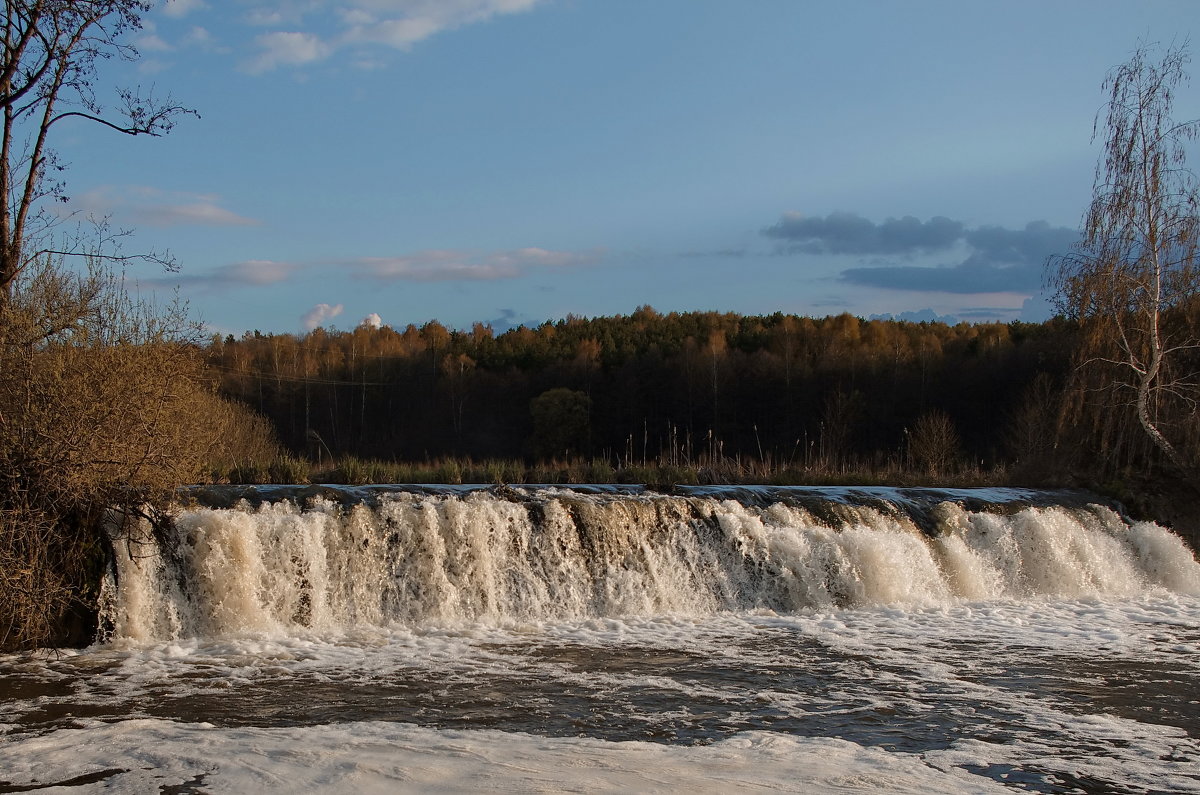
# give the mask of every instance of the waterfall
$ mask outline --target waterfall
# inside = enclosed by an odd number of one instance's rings
[[[957,601],[1134,595],[1154,589],[1200,594],[1200,566],[1181,539],[1154,523],[1130,523],[1111,507],[1072,494],[996,490],[691,488],[668,495],[621,488],[264,489],[214,494],[210,488],[179,509],[168,532],[115,539],[115,567],[106,585],[104,618],[112,637],[143,641],[253,633],[332,632],[365,626],[514,622],[668,614],[702,615],[726,611],[798,611],[882,605],[931,606]]]

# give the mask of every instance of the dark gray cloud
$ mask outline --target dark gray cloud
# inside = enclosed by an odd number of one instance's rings
[[[841,280],[856,285],[898,290],[968,294],[1006,292],[1028,293],[1037,291],[1042,283],[1042,264],[1000,265],[987,264],[972,257],[958,265],[937,267],[903,266],[888,266],[846,269],[840,273]]]
[[[1035,293],[1042,287],[1045,262],[1051,255],[1068,253],[1079,237],[1078,231],[1064,227],[1053,227],[1044,221],[1034,221],[1019,229],[988,226],[964,231],[963,240],[970,253],[959,264],[936,267],[923,267],[904,265],[854,268],[841,272],[841,279],[854,284],[891,289],[965,294],[1005,292]]]
[[[1048,296],[1039,294],[1026,299],[1023,303],[1018,319],[1027,322],[1042,322],[1054,316],[1057,310]]]
[[[892,320],[914,322],[939,322],[948,325],[955,325],[960,321],[956,315],[939,315],[930,308],[919,310],[885,314],[870,315],[869,320]]]
[[[965,241],[975,251],[971,256],[985,263],[1037,264],[1040,268],[1049,256],[1056,254],[1066,254],[1079,238],[1079,231],[1063,227],[1051,227],[1046,221],[1035,221],[1027,224],[1024,229],[1016,230],[993,226],[981,227],[967,231],[964,236]]]
[[[830,307],[839,308],[844,308],[850,306],[850,300],[845,297],[831,296],[831,297],[816,299],[809,302],[813,307],[826,308]]]
[[[963,223],[939,216],[924,222],[910,216],[877,224],[854,213],[838,212],[822,218],[785,214],[778,223],[761,231],[765,236],[786,242],[779,247],[786,253],[872,255],[875,262],[841,271],[840,280],[855,285],[897,290],[967,294],[1007,292],[1036,293],[1041,286],[1046,258],[1068,252],[1079,237],[1078,231],[1036,220],[1017,230],[992,225],[968,229]],[[887,258],[926,255],[953,250],[963,258],[956,263],[927,266],[887,262]]]
[[[969,321],[991,321],[1011,318],[1015,308],[1007,307],[978,307],[974,308],[965,308],[957,310],[957,314],[961,319]]]
[[[878,224],[854,213],[834,212],[823,218],[802,216],[796,213],[785,213],[777,223],[761,231],[765,236],[783,241],[781,248],[787,252],[817,254],[862,254],[905,255],[943,250],[952,246],[964,236],[963,223],[939,216],[923,222],[914,217],[890,218]]]
[[[499,317],[484,321],[485,325],[491,325],[494,334],[498,335],[522,326],[533,328],[540,325],[540,321],[529,318],[520,318],[517,311],[511,308],[501,308]]]

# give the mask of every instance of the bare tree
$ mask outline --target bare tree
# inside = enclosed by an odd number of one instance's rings
[[[1187,80],[1185,69],[1189,59],[1185,46],[1172,47],[1156,62],[1154,48],[1141,45],[1128,61],[1111,71],[1103,86],[1109,98],[1095,119],[1094,138],[1103,135],[1103,151],[1097,165],[1092,200],[1084,221],[1083,239],[1074,253],[1051,261],[1051,279],[1058,292],[1059,308],[1081,322],[1083,344],[1081,369],[1089,388],[1106,392],[1116,406],[1131,406],[1143,431],[1172,464],[1187,471],[1195,462],[1195,454],[1172,441],[1172,427],[1194,423],[1199,393],[1193,359],[1200,342],[1191,320],[1199,284],[1196,263],[1199,226],[1197,176],[1186,167],[1187,143],[1196,139],[1200,121],[1178,122],[1171,117],[1175,90]]]
[[[178,115],[195,112],[174,103],[169,96],[162,100],[138,89],[117,89],[115,107],[110,111],[98,100],[95,84],[98,64],[110,58],[135,59],[138,52],[123,40],[141,25],[141,17],[152,5],[146,0],[6,0],[3,24],[3,50],[0,54],[0,110],[4,116],[0,137],[0,314],[11,300],[15,280],[29,264],[45,256],[117,256],[111,246],[115,238],[101,222],[96,236],[55,246],[50,232],[63,219],[48,206],[66,200],[61,174],[65,167],[48,144],[52,130],[67,119],[85,120],[128,135],[160,135],[169,131]]]
[[[919,417],[912,432],[908,436],[908,450],[913,466],[934,477],[946,474],[954,465],[960,456],[960,442],[952,419],[943,411],[935,409],[926,413]]]

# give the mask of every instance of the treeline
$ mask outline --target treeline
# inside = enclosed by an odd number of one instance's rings
[[[643,306],[628,316],[568,319],[498,334],[478,323],[469,331],[450,330],[435,321],[402,329],[360,327],[352,331],[316,330],[302,336],[253,333],[214,339],[208,353],[223,392],[270,418],[286,448],[313,461],[348,456],[404,461],[462,458],[584,459],[623,464],[652,461],[678,463],[742,458],[833,471],[862,469],[1044,466],[1061,428],[1062,389],[1070,373],[1076,326],[1067,322],[954,325],[861,319],[847,314],[819,319],[791,315],[747,316],[709,312],[662,314]]]

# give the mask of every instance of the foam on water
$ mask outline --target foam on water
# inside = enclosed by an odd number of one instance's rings
[[[110,641],[60,655],[0,657],[0,785],[29,788],[59,783],[62,791],[506,791],[1103,792],[1200,790],[1200,567],[1179,539],[1154,524],[1128,524],[1107,507],[1009,506],[1002,511],[970,510],[970,499],[946,500],[917,516],[910,494],[859,506],[846,494],[825,505],[716,492],[674,496],[545,489],[511,500],[477,489],[450,493],[387,494],[350,506],[327,499],[184,511],[163,543],[123,541],[109,596]]]
[[[183,786],[200,787],[206,792],[260,792],[453,793],[490,790],[517,792],[631,792],[646,793],[760,791],[854,792],[877,791],[920,794],[934,791],[972,793],[1003,792],[1002,787],[949,765],[944,770],[913,755],[890,753],[838,739],[792,737],[755,731],[707,746],[676,748],[641,742],[608,743],[584,738],[551,738],[493,731],[434,731],[409,725],[373,722],[313,728],[215,730],[211,725],[138,720],[62,730],[0,749],[0,765],[18,780],[50,783],[100,774],[105,791],[139,793]],[[50,776],[38,772],[49,767],[56,771]]]
[[[118,543],[116,589],[110,589],[108,617],[114,637],[139,641],[258,632],[284,635],[306,630],[331,631],[350,627],[553,620],[671,613],[693,615],[763,609],[785,612],[848,606],[948,604],[958,600],[1051,596],[1134,595],[1155,587],[1200,594],[1200,566],[1178,538],[1152,523],[1129,526],[1109,508],[1029,507],[1007,513],[970,512],[949,501],[935,507],[936,533],[923,533],[902,505],[827,503],[820,521],[806,507],[781,503],[758,505],[711,497],[588,494],[544,489],[517,501],[478,491],[461,494],[384,494],[376,503],[345,506],[318,498],[302,508],[289,501],[219,510],[199,508],[180,512],[172,535],[158,543]]]
[[[1106,791],[1200,791],[1200,597],[1162,593],[1130,599],[1106,598],[980,601],[921,608],[876,607],[781,614],[766,611],[708,616],[603,617],[529,623],[377,628],[286,636],[258,634],[100,647],[55,658],[0,660],[5,682],[26,677],[43,688],[5,703],[13,720],[37,720],[59,704],[75,717],[11,728],[0,748],[0,779],[25,786],[111,771],[91,788],[128,793],[191,782],[205,791],[391,789],[594,791],[716,791],[735,787],[781,791],[989,791],[1006,784],[1037,792]]]

